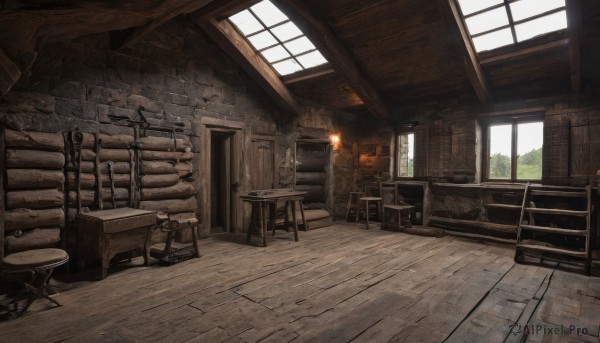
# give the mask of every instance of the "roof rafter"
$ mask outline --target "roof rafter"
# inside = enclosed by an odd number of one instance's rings
[[[567,0],[567,6],[566,8],[567,14],[569,41],[570,56],[571,76],[571,86],[573,91],[577,92],[581,91],[582,75],[581,46],[580,48],[581,32],[581,7],[580,0]]]
[[[135,44],[141,40],[151,32],[163,24],[179,15],[195,12],[212,2],[212,0],[192,0],[186,2],[182,5],[171,11],[165,12],[158,17],[149,21],[143,25],[136,28],[120,31],[111,34],[111,48],[114,50],[119,50]]]
[[[268,63],[262,59],[262,57],[255,52],[248,42],[234,27],[229,21],[225,20],[219,21],[214,18],[207,18],[203,17],[199,14],[190,15],[190,20],[199,26],[231,57],[283,108],[295,115],[302,114],[302,111],[295,97]]]
[[[456,42],[460,47],[460,57],[463,61],[463,64],[469,80],[478,98],[483,105],[488,104],[491,98],[491,94],[487,79],[482,69],[477,56],[470,39],[467,30],[461,17],[461,13],[455,0],[439,0],[438,3],[442,13],[452,28],[452,33]]]
[[[322,20],[301,0],[274,0],[278,8],[288,16],[303,32],[313,43],[326,58],[336,71],[345,77],[358,96],[362,99],[366,108],[375,116],[379,118],[390,118],[390,113],[381,96],[378,91],[362,72],[358,66],[354,58],[330,27]]]

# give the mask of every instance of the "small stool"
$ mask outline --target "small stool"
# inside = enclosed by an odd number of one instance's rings
[[[292,219],[292,223],[294,232],[295,241],[298,242],[299,241],[298,230],[298,222],[297,218],[298,214],[295,206],[299,206],[302,222],[305,232],[307,229],[307,224],[304,211],[303,204],[303,197],[292,197],[286,199],[285,204],[285,212],[284,227],[289,233],[289,211],[291,210]],[[273,206],[273,212],[271,212],[271,216],[273,232],[273,236],[275,236],[275,226],[273,223],[275,220],[275,206]]]
[[[414,206],[405,204],[403,205],[383,205],[383,216],[382,229],[397,227],[399,230],[403,228],[408,228],[412,227],[411,220],[411,214],[414,210]],[[397,217],[397,222],[393,222],[393,217]]]
[[[260,236],[263,240],[263,247],[267,247],[267,227],[270,224],[272,230],[275,231],[275,220],[276,204],[276,200],[271,199],[265,200],[251,201],[252,206],[251,217],[251,223],[247,233],[247,242],[250,242],[253,231],[258,232]],[[266,213],[268,209],[271,209],[270,214]]]
[[[354,221],[357,222],[358,220],[360,210],[359,207],[359,199],[363,196],[364,192],[350,192],[349,197],[347,212],[347,222],[351,222],[351,216],[354,216]]]
[[[157,219],[160,223],[158,226],[162,232],[167,232],[167,237],[164,249],[161,255],[152,256],[158,258],[162,261],[173,263],[176,263],[192,257],[200,257],[198,242],[197,230],[198,222],[197,218],[174,219],[167,216],[165,214],[159,213],[157,215]],[[171,248],[174,237],[174,233],[185,229],[190,229],[192,233],[192,241],[195,254],[191,257],[189,253],[179,256],[175,256],[176,252]],[[151,235],[149,233],[146,250],[148,251],[151,239]]]
[[[369,216],[370,218],[369,211],[370,203],[374,203],[376,205],[376,209],[377,221],[380,221],[381,217],[380,210],[381,212],[381,206],[382,198],[380,197],[362,197],[358,200],[366,202],[365,203],[365,210],[366,228],[369,229]]]
[[[17,315],[18,318],[25,313],[33,302],[41,296],[49,300],[58,306],[62,305],[48,296],[48,282],[55,268],[66,263],[69,259],[69,255],[62,249],[47,248],[45,249],[39,249],[29,250],[12,254],[5,257],[1,268],[4,275],[22,285],[23,288],[17,296],[13,299],[13,304],[17,304],[22,298],[27,297],[24,307]],[[28,281],[23,280],[16,275],[24,273],[29,273],[30,277]]]

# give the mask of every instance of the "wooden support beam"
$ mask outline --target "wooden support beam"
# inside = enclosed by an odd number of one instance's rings
[[[0,94],[3,96],[7,94],[15,83],[18,81],[21,75],[21,71],[17,65],[5,52],[1,47],[0,50]]]
[[[566,4],[569,40],[571,74],[571,82],[572,90],[576,92],[581,92],[582,73],[581,42],[581,7],[580,0],[567,0]]]
[[[303,72],[294,73],[288,77],[283,77],[283,80],[286,85],[292,84],[298,82],[315,78],[333,73],[336,71],[326,64],[325,68],[319,68],[311,69],[303,73]]]
[[[298,115],[302,114],[302,110],[294,96],[282,81],[279,76],[263,58],[256,53],[247,41],[233,26],[228,20],[218,21],[213,18],[205,19],[196,14],[189,17],[191,20],[198,25],[232,58],[283,108],[293,114]]]
[[[315,45],[331,64],[335,70],[345,77],[358,96],[362,99],[367,109],[375,116],[379,118],[390,118],[390,113],[381,96],[376,88],[361,71],[354,58],[330,27],[320,18],[301,0],[278,0],[274,1],[278,8],[288,16],[304,33]]]
[[[558,49],[565,47],[569,45],[569,39],[564,38],[566,39],[562,39],[531,47],[501,54],[481,59],[480,62],[481,65],[492,65],[515,60],[536,54]]]
[[[215,1],[208,5],[206,7],[195,13],[195,15],[203,19],[216,19],[219,21],[237,13],[261,1],[262,0],[231,0],[227,1]]]
[[[113,50],[119,50],[135,44],[141,40],[151,32],[163,24],[182,14],[192,13],[199,10],[213,1],[211,0],[192,0],[186,2],[182,5],[172,10],[164,12],[158,17],[151,20],[139,27],[111,33],[111,40],[110,45]]]
[[[460,49],[460,57],[463,61],[463,64],[469,80],[478,98],[483,105],[488,104],[491,98],[490,91],[486,77],[479,63],[478,58],[470,39],[468,32],[462,19],[460,10],[455,0],[439,0],[439,5],[442,15],[446,17],[446,21],[448,22],[455,40]]]

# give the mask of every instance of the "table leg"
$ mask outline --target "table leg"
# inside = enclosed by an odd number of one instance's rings
[[[295,240],[298,241],[298,228],[297,221],[296,206],[296,202],[295,200],[291,200],[292,214],[293,228],[294,230]]]
[[[147,266],[149,265],[151,240],[153,232],[153,226],[149,226],[148,229],[146,240],[144,247],[144,265]]]
[[[272,234],[272,236],[275,236],[275,224],[277,207],[277,203],[275,202],[270,204],[269,205],[269,214],[271,226]]]
[[[366,214],[366,228],[369,229],[369,201],[367,200],[365,200]]]
[[[250,242],[251,240],[251,236],[253,228],[256,222],[257,212],[257,204],[253,203],[251,203],[251,215],[250,224],[248,228],[247,235],[247,242]]]
[[[267,205],[264,201],[260,203],[261,211],[261,222],[263,241],[263,246],[267,248],[267,215],[266,211],[267,209]]]
[[[197,226],[191,226],[192,233],[193,239],[193,245],[196,253],[196,257],[200,257],[200,253],[199,248],[198,241]]]
[[[300,211],[301,213],[302,222],[304,229],[304,231],[308,231],[308,225],[306,221],[305,214],[303,206],[303,201],[301,200],[299,200]],[[296,236],[296,241],[298,241],[298,239]]]

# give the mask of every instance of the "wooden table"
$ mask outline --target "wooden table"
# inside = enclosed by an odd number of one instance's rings
[[[306,192],[287,190],[275,190],[254,191],[246,195],[240,196],[241,200],[252,204],[252,214],[251,218],[258,218],[259,225],[262,233],[263,241],[263,246],[267,247],[267,207],[271,205],[270,217],[273,233],[275,229],[275,223],[276,201],[286,201],[286,218],[288,206],[291,206],[293,227],[294,229],[295,241],[299,241],[298,234],[298,225],[296,211],[296,205],[298,204],[300,208],[303,223],[306,228],[306,223],[302,201]],[[252,225],[249,226],[247,236],[247,241],[250,242],[252,233]],[[284,225],[288,225],[287,217]]]
[[[150,236],[154,225],[157,221],[155,212],[151,211],[129,208],[118,208],[81,214],[77,215],[78,238],[78,264],[79,270],[83,270],[88,259],[101,260],[101,279],[106,278],[110,260],[117,254],[137,249],[143,253],[145,265],[148,265]]]

